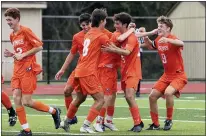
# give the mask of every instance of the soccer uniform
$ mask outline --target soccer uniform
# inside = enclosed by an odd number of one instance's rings
[[[183,60],[181,54],[181,49],[182,51],[183,47],[173,45],[170,43],[158,43],[158,42],[161,37],[162,36],[158,36],[152,44],[153,48],[157,49],[163,64],[164,69],[164,73],[160,78],[155,84],[153,88],[159,91],[164,94],[166,88],[170,85],[175,88],[178,92],[174,95],[177,97],[180,97],[180,92],[179,92],[187,83],[187,78],[186,74],[184,70]],[[178,39],[175,35],[171,35],[171,34],[166,38],[174,39]]]
[[[40,74],[42,71],[42,70],[39,64],[36,63],[36,58],[35,54],[23,58],[22,60],[14,60],[14,66],[13,75],[11,81],[12,90],[13,89],[21,89],[22,93],[25,94],[32,94],[33,92],[36,88],[36,83],[37,79],[36,75]],[[29,28],[22,26],[20,26],[20,30],[15,34],[12,32],[10,35],[10,39],[13,46],[15,52],[18,53],[23,53],[28,51],[32,49],[33,48],[42,46],[43,44]]]
[[[139,45],[137,39],[134,34],[131,34],[121,45],[123,49],[126,49],[130,51],[131,53],[127,56],[125,56],[121,55],[121,76],[122,74],[121,84],[122,90],[126,91],[124,90],[127,88],[135,88],[133,89],[137,90],[137,86],[140,79],[142,79],[141,66],[140,60],[140,56],[139,54],[140,50]]]
[[[115,92],[117,91],[117,74],[118,62],[120,62],[120,55],[114,53],[102,52],[100,58],[98,68],[98,76],[102,85],[104,92],[105,95],[111,95]],[[109,32],[104,32],[110,39],[111,42],[116,43],[117,43],[116,38],[121,34],[117,32],[112,33],[108,31]]]
[[[75,79],[76,77],[78,78],[77,80],[82,90],[83,94],[95,94],[95,93],[103,91],[101,84],[98,77],[97,69],[100,57],[101,49],[102,45],[106,45],[106,42],[107,44],[109,40],[108,36],[103,33],[102,32],[102,31],[97,28],[91,28],[87,33],[84,38],[84,44],[83,53],[81,59],[81,60],[78,64],[75,70]]]
[[[78,61],[79,63],[81,56],[82,58],[83,46],[84,38],[85,34],[83,30],[79,32],[73,36],[72,45],[71,52],[72,54],[76,54],[78,51],[79,55],[79,59]],[[73,88],[74,89],[77,91],[78,91],[78,84],[79,83],[75,82],[74,78],[75,74],[75,70],[73,70],[69,77],[67,81],[67,84],[71,85]]]

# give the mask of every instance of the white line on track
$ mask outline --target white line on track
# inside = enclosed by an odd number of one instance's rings
[[[41,135],[55,135],[53,136],[60,135],[90,135],[92,134],[78,133],[63,133],[49,132],[32,132],[33,136],[34,134]],[[17,133],[21,131],[12,131],[2,130],[2,132],[7,133]]]
[[[186,122],[201,123],[205,123],[205,121],[196,121],[182,120],[172,120],[175,122]],[[28,114],[25,116],[29,116],[33,117],[31,116],[36,117],[40,116],[43,117],[51,117],[51,115],[47,115],[33,114]],[[125,118],[122,117],[118,118],[112,118],[116,120],[120,120],[133,119],[130,117],[123,117]],[[88,116],[76,116],[79,118],[85,118]],[[143,119],[141,120],[151,120],[150,117],[149,118]],[[4,116],[8,116],[8,114],[1,114]],[[164,119],[162,120],[161,118],[160,121],[166,121]]]
[[[175,108],[173,109],[180,110],[200,110],[204,111],[206,109],[204,108]],[[58,104],[50,104],[48,105],[57,107],[60,106],[58,107],[63,107],[66,105]],[[128,108],[128,106],[114,106],[117,108]],[[91,107],[91,105],[82,105],[79,107]],[[144,109],[149,109],[149,107],[139,107],[137,108]],[[158,109],[167,109],[164,107],[158,107]],[[2,109],[5,109],[5,107],[2,107]]]

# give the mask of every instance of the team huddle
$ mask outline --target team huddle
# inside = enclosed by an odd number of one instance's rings
[[[173,26],[172,20],[164,16],[160,16],[157,20],[158,28],[148,32],[142,26],[137,33],[134,22],[132,24],[132,18],[128,13],[122,12],[114,15],[114,22],[115,32],[111,32],[105,28],[106,22],[107,14],[105,9],[95,9],[92,14],[84,13],[79,16],[79,23],[82,30],[73,36],[72,45],[70,52],[61,68],[55,76],[55,80],[59,80],[71,63],[76,53],[80,53],[78,64],[69,77],[66,85],[64,89],[65,105],[67,112],[65,118],[61,121],[60,117],[61,111],[59,108],[51,107],[31,98],[33,92],[36,88],[36,75],[42,72],[41,68],[36,62],[35,54],[41,50],[43,44],[30,29],[19,24],[20,18],[20,11],[14,7],[6,10],[5,15],[7,23],[13,31],[10,36],[11,43],[13,44],[15,52],[13,53],[8,50],[4,50],[4,57],[14,57],[14,75],[12,76],[11,83],[16,111],[18,119],[23,129],[18,136],[31,136],[32,132],[26,119],[25,106],[44,112],[48,112],[52,115],[56,129],[61,128],[70,133],[70,126],[78,122],[76,114],[80,105],[86,100],[88,94],[94,99],[94,104],[90,107],[89,112],[79,132],[87,133],[104,132],[106,127],[113,131],[118,131],[112,120],[114,115],[116,94],[117,92],[117,70],[121,69],[121,86],[133,120],[133,126],[129,131],[138,132],[142,131],[144,124],[141,118],[138,106],[135,100],[135,93],[137,89],[138,82],[142,79],[141,65],[140,60],[140,47],[157,50],[164,66],[164,73],[153,87],[149,96],[150,112],[152,123],[146,130],[159,130],[160,126],[158,116],[157,100],[161,97],[166,98],[166,104],[167,116],[163,130],[170,130],[172,126],[172,120],[174,101],[173,95],[179,98],[181,89],[187,84],[187,78],[184,69],[181,53],[184,43],[171,33]],[[159,35],[154,41],[150,40],[148,36]],[[76,98],[73,101],[72,94],[74,90],[76,94]],[[138,38],[144,38],[144,43],[139,43]],[[96,123],[93,124],[94,129],[90,126],[96,118]],[[31,82],[25,82],[26,80]]]

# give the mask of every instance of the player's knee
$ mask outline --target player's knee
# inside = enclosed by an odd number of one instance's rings
[[[104,98],[99,98],[97,101],[99,105],[103,106],[105,102]]]
[[[166,98],[168,97],[172,97],[173,95],[173,93],[169,92],[165,92],[164,94]]]
[[[149,95],[149,100],[152,101],[157,101],[158,98],[154,95],[152,94]]]
[[[128,93],[125,97],[127,101],[131,101],[131,100],[135,99],[133,95],[128,95]]]
[[[73,89],[71,86],[66,86],[64,89],[64,95],[67,96],[71,96]]]
[[[22,99],[22,104],[27,107],[32,107],[33,106],[32,101],[33,100],[27,99]]]

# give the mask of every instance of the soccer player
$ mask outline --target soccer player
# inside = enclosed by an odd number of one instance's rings
[[[2,96],[1,103],[4,105],[7,110],[9,117],[9,121],[8,119],[9,125],[10,126],[14,126],[16,124],[17,116],[16,118],[16,113],[12,105],[8,95],[3,91],[1,92]],[[2,79],[1,83],[2,81],[2,88],[4,91],[3,83],[4,85],[4,80],[2,75],[1,81]]]
[[[100,79],[100,81],[103,87],[104,93],[104,98],[105,102],[101,110],[100,109],[100,113],[97,118],[96,124],[94,124],[94,127],[97,132],[103,132],[104,130],[104,126],[108,128],[113,131],[118,131],[118,130],[113,123],[112,120],[114,113],[114,106],[116,97],[117,87],[117,69],[119,66],[120,61],[121,59],[120,55],[112,53],[102,52],[100,58],[98,68],[98,75]],[[117,39],[120,34],[120,33],[115,31],[114,33],[108,32],[103,32],[110,38],[110,42],[118,43]],[[107,112],[106,121],[104,122],[105,113]]]
[[[32,99],[32,95],[35,89],[36,89],[37,81],[37,75],[42,72],[40,65],[36,63],[36,59],[35,54],[43,49],[42,46],[43,44],[32,31],[28,28],[24,26],[20,25],[20,10],[16,8],[10,8],[6,10],[4,15],[6,18],[7,23],[12,30],[13,28],[13,32],[10,35],[10,40],[14,48],[14,53],[13,53],[6,49],[4,52],[4,56],[7,57],[13,57],[14,59],[14,66],[13,75],[11,80],[11,84],[13,92],[13,96],[16,109],[16,114],[17,112],[18,119],[23,129],[18,136],[30,136],[33,134],[32,133],[26,118],[26,114],[24,106],[25,106],[44,112],[48,112],[53,115],[52,116],[55,124],[55,128],[58,129],[60,124],[61,119],[60,118],[60,113],[61,113],[60,109],[51,107],[42,103],[43,102],[36,101]]]
[[[78,52],[80,56],[78,57],[81,58],[82,56],[83,50],[83,46],[84,38],[85,34],[90,30],[91,26],[91,15],[87,13],[84,13],[79,16],[79,22],[80,26],[82,29],[83,30],[77,33],[73,36],[72,45],[72,46],[71,50],[64,63],[62,67],[58,72],[55,77],[56,80],[60,80],[61,76],[63,75],[65,71],[69,66],[73,59],[76,53]],[[67,111],[73,99],[72,97],[72,93],[74,89],[78,89],[77,84],[74,79],[75,71],[75,69],[71,74],[64,89],[65,103]],[[77,119],[76,116],[75,116],[70,123],[73,124],[77,123]]]
[[[164,95],[166,99],[166,101],[167,117],[165,121],[164,130],[170,130],[172,126],[172,118],[173,114],[174,100],[173,95],[175,95],[178,99],[180,96],[180,92],[187,83],[187,78],[186,74],[184,70],[183,60],[181,54],[181,50],[183,49],[184,43],[184,42],[178,39],[175,35],[171,34],[171,31],[173,27],[173,23],[172,22],[169,18],[164,16],[160,16],[157,20],[158,28],[158,37],[153,41],[152,41],[147,37],[145,37],[145,42],[146,46],[150,49],[154,49],[158,50],[164,69],[164,73],[163,74],[160,78],[155,84],[152,89],[152,91],[149,96],[150,108],[150,113],[153,124],[151,124],[149,128],[146,130],[156,130],[160,129],[160,126],[158,118],[158,113],[157,100]]]
[[[121,55],[121,76],[122,74],[121,85],[123,92],[124,90],[126,100],[129,106],[129,109],[133,118],[134,123],[134,127],[130,130],[136,132],[140,132],[144,126],[140,116],[138,107],[136,103],[134,95],[137,88],[137,85],[139,81],[142,77],[141,72],[141,68],[140,59],[138,55],[139,51],[139,47],[137,39],[133,33],[126,38],[121,45],[121,49],[113,44],[110,44],[102,50],[115,53]],[[125,12],[121,12],[121,13],[114,15],[114,25],[116,29],[117,30],[122,34],[127,31],[128,26],[131,21],[131,16]]]
[[[79,83],[80,87],[79,85],[80,90],[77,92],[77,96],[75,100],[70,104],[67,115],[67,119],[64,122],[64,127],[63,127],[65,131],[69,131],[70,129],[70,123],[68,123],[72,120],[76,113],[80,104],[84,102],[87,96],[87,94],[90,94],[94,100],[94,103],[90,109],[88,115],[81,128],[80,127],[80,132],[91,133],[95,133],[90,126],[91,124],[98,115],[104,103],[104,98],[103,89],[99,80],[97,73],[97,69],[99,61],[101,50],[102,45],[106,45],[106,44],[109,40],[108,36],[103,33],[102,31],[105,27],[107,14],[105,10],[101,9],[95,9],[92,13],[91,18],[92,24],[92,28],[87,33],[84,38],[84,45],[82,57],[75,70],[75,79]]]

